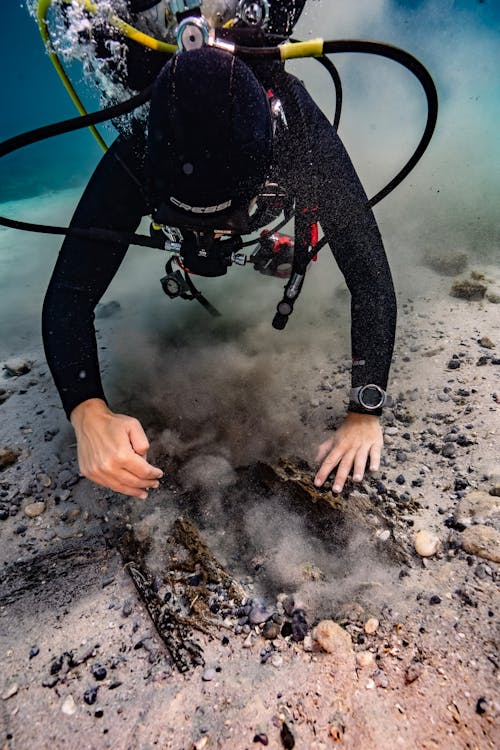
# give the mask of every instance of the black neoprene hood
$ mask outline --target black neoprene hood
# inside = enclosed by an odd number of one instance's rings
[[[164,67],[154,85],[151,103],[148,137],[148,156],[151,178],[153,203],[169,203],[184,211],[199,213],[215,213],[247,204],[256,194],[265,181],[272,158],[272,119],[267,95],[254,74],[244,62],[230,53],[211,47],[177,53]]]

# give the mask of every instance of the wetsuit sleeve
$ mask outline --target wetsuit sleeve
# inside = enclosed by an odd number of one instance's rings
[[[69,235],[62,245],[45,298],[42,317],[42,333],[47,361],[67,415],[80,403],[90,398],[105,398],[100,377],[94,323],[94,309],[116,273],[127,251],[127,245],[114,242],[95,242]],[[88,184],[71,221],[71,226],[83,228],[94,227],[133,232],[147,211],[146,202],[140,186],[141,163],[140,146],[136,141],[119,138],[103,157]]]
[[[309,127],[309,155],[310,165],[302,163],[302,174],[316,175],[318,212],[321,226],[351,294],[352,387],[375,383],[386,390],[394,344],[396,317],[396,299],[390,270],[380,234],[372,211],[367,206],[367,197],[344,146],[333,127],[302,86],[297,80],[296,92]],[[353,411],[364,411],[352,403],[349,408]]]

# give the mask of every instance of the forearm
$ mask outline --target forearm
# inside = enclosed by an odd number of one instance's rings
[[[114,242],[94,242],[69,234],[63,244],[45,298],[42,317],[43,340],[48,363],[68,417],[77,404],[91,398],[105,399],[100,376],[94,322],[94,310],[118,269],[127,251],[127,244]],[[119,139],[110,149],[101,161],[88,184],[69,226],[84,228],[95,227],[130,232],[134,231],[146,209],[146,203],[131,168],[137,168],[136,143]]]

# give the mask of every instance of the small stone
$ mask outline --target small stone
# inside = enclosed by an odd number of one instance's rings
[[[259,733],[254,736],[253,741],[254,743],[258,743],[263,745],[264,746],[268,746],[269,742],[267,735],[263,733]]]
[[[73,695],[68,695],[64,700],[61,707],[61,711],[66,715],[70,716],[75,714],[77,709],[76,705],[72,696]]]
[[[92,705],[97,701],[98,686],[95,686],[85,691],[83,696],[84,702],[88,705]]]
[[[97,681],[101,681],[105,679],[107,675],[107,671],[105,667],[98,663],[91,666],[91,673]]]
[[[33,362],[19,357],[15,357],[8,360],[3,364],[3,368],[9,376],[13,377],[23,375],[29,372],[32,368]]]
[[[488,702],[486,698],[487,697],[482,696],[477,700],[476,705],[476,713],[480,715],[482,715],[487,712],[488,706]]]
[[[280,634],[281,628],[281,624],[271,621],[267,621],[264,625],[262,632],[263,637],[267,639],[272,640],[276,639]]]
[[[487,287],[475,281],[464,280],[462,281],[458,281],[453,284],[449,294],[454,297],[471,301],[477,301],[483,299],[486,293]]]
[[[492,349],[496,346],[494,344],[489,337],[485,336],[478,340],[479,345],[485,348]]]
[[[332,620],[324,620],[319,622],[312,632],[313,641],[316,641],[323,650],[328,653],[334,653],[345,652],[352,653],[352,641],[349,633]]]
[[[407,668],[405,672],[405,680],[407,684],[411,684],[420,677],[423,672],[423,666],[421,662],[412,662]]]
[[[470,554],[474,554],[484,559],[499,563],[500,561],[500,532],[490,526],[482,525],[476,525],[466,528],[462,534],[462,547],[464,551]]]
[[[45,509],[46,509],[46,505],[44,501],[39,501],[28,504],[24,508],[24,514],[30,518],[34,518],[44,513]]]
[[[379,626],[379,620],[375,618],[371,618],[366,621],[364,628],[365,633],[372,635],[372,634],[376,633],[377,630]]]
[[[429,600],[429,602],[431,605],[435,605],[440,604],[442,600],[440,596],[438,595],[432,595]]]
[[[8,687],[6,688],[2,694],[2,698],[3,700],[7,700],[17,694],[19,688],[17,683],[13,683]]]
[[[122,609],[122,613],[123,617],[129,617],[133,610],[133,604],[132,600],[126,600],[123,605]]]
[[[486,299],[491,303],[495,304],[499,304],[500,302],[500,295],[493,292],[491,292],[486,294]]]
[[[248,620],[250,624],[255,625],[262,624],[271,618],[273,614],[273,610],[269,609],[263,605],[259,604],[253,606],[248,615]]]
[[[373,680],[376,686],[382,688],[387,688],[389,685],[389,681],[387,677],[383,671],[377,668],[373,675]]]
[[[386,530],[380,531],[377,535],[378,539],[382,542],[385,542],[389,540],[391,536],[391,531],[388,529],[384,529]]]
[[[455,520],[457,524],[466,527],[476,524],[480,524],[484,525],[490,523],[500,531],[500,498],[479,490],[473,490],[461,499],[455,513]]]
[[[206,682],[212,681],[216,678],[217,674],[216,670],[213,668],[206,668],[202,675],[202,680]]]
[[[374,653],[367,651],[361,651],[356,654],[356,664],[361,668],[365,668],[373,666],[375,662]]]
[[[433,556],[440,549],[440,540],[436,535],[424,529],[418,531],[415,537],[415,549],[418,555],[425,558]]]
[[[396,483],[400,485],[405,484],[406,480],[404,476],[405,475],[400,474],[395,478]]]
[[[35,657],[39,654],[40,650],[38,646],[34,646],[30,649],[29,654],[29,658],[30,660]]]
[[[444,446],[441,451],[441,455],[443,455],[443,457],[450,458],[455,458],[456,456],[456,448],[454,443],[450,442],[449,442],[444,445]]]
[[[277,668],[281,668],[283,664],[283,658],[280,654],[276,653],[271,657],[271,663],[273,667]]]
[[[461,364],[459,359],[450,359],[447,365],[447,368],[451,370],[458,369],[459,369]]]
[[[20,454],[20,450],[4,447],[0,447],[0,470],[4,469],[13,464],[17,461]]]
[[[294,611],[291,624],[292,630],[292,636],[295,641],[299,642],[303,641],[308,632],[308,627],[304,611],[300,609]]]

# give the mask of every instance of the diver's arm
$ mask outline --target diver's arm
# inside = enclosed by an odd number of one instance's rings
[[[350,160],[337,134],[300,84],[297,84],[301,103],[310,125],[309,133],[312,152],[312,166],[318,177],[318,198],[320,222],[351,294],[352,387],[374,383],[386,390],[394,343],[396,316],[396,301],[391,275],[380,234],[372,211],[366,208],[367,198]],[[317,459],[321,464],[315,480],[319,486],[337,466],[333,491],[340,492],[351,469],[356,482],[362,479],[367,461],[372,471],[378,469],[383,440],[378,416],[381,412],[364,413],[356,406],[350,403],[349,412],[344,422],[331,438],[320,446]]]
[[[139,423],[130,417],[113,413],[107,406],[101,382],[94,325],[94,309],[109,285],[127,251],[127,244],[89,241],[69,235],[63,243],[44,301],[42,327],[46,357],[65,410],[75,429],[81,473],[96,482],[117,491],[143,498],[147,496],[145,489],[154,486],[154,481],[162,473],[146,462],[147,439]],[[146,210],[146,203],[140,188],[140,176],[131,171],[140,163],[140,157],[135,152],[141,145],[130,140],[118,139],[104,156],[89,182],[72,219],[71,226],[85,228],[94,227],[133,232]]]

